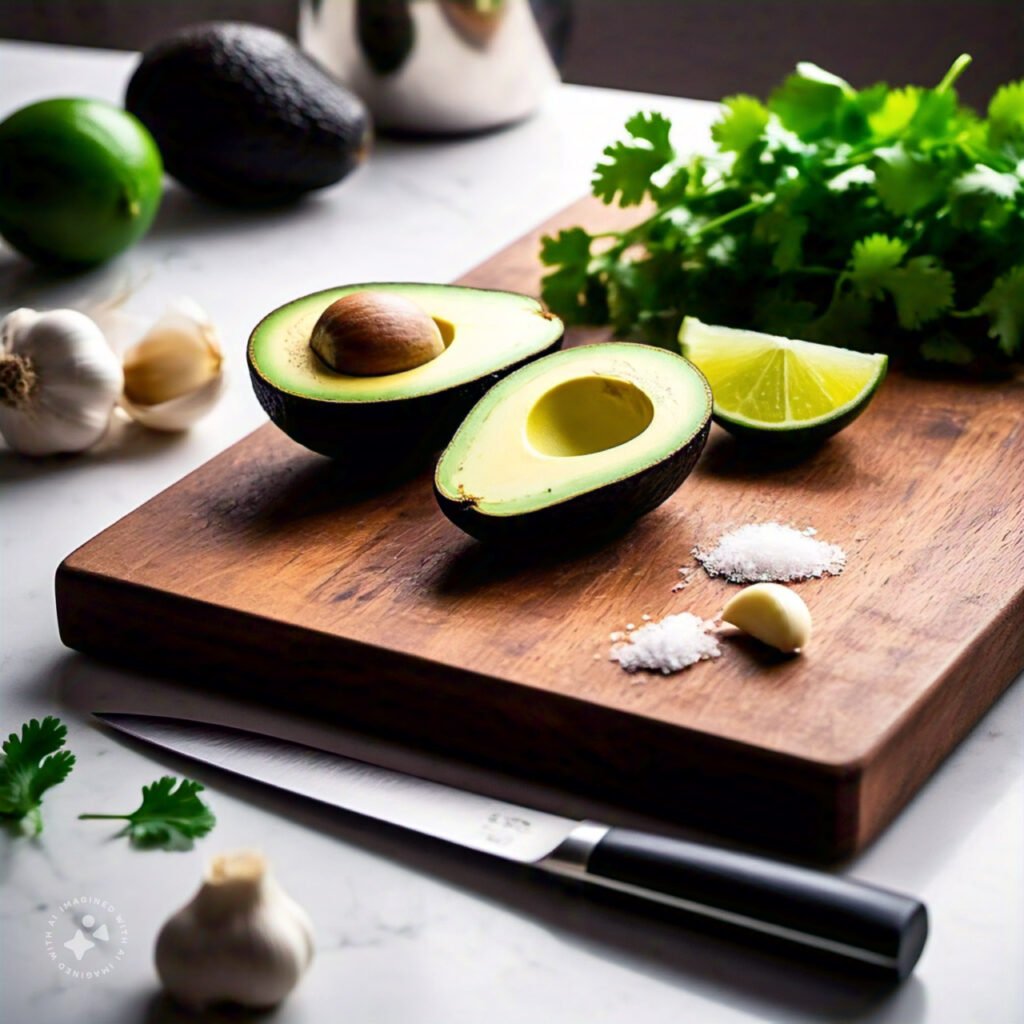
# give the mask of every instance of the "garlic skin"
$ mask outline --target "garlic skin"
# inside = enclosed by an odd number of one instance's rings
[[[168,309],[126,353],[124,359],[124,395],[121,404],[131,417],[150,429],[173,432],[186,430],[213,408],[222,393],[224,384],[223,357],[217,330],[203,310],[190,300],[182,299]]]
[[[158,935],[155,952],[156,969],[166,991],[185,1006],[198,1010],[223,1002],[254,1008],[266,1008],[277,1004],[291,992],[312,960],[314,950],[311,923],[306,912],[285,893],[272,876],[262,854],[252,849],[223,853],[209,862],[203,884],[193,899],[166,922]]]
[[[124,383],[121,365],[98,326],[83,313],[65,309],[42,313],[23,308],[13,311],[0,322],[0,431],[10,448],[25,455],[38,456],[83,451],[99,441],[106,432]]]
[[[192,393],[152,406],[140,406],[123,397],[121,404],[130,417],[148,429],[165,432],[183,432],[207,414],[216,404],[224,390],[225,380],[223,372],[219,372],[217,376]]]

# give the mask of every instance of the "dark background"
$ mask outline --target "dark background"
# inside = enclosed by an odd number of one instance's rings
[[[576,0],[575,29],[563,74],[567,81],[710,99],[741,90],[763,95],[800,59],[810,59],[860,85],[879,80],[897,83],[936,83],[956,55],[967,50],[976,62],[958,83],[962,97],[981,107],[999,83],[1024,76],[1024,2],[1020,0]],[[228,18],[262,22],[294,35],[297,0],[0,0],[0,37],[134,49],[144,48],[177,26],[211,18]]]

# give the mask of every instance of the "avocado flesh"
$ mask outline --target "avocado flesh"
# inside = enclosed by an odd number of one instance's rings
[[[472,409],[439,461],[434,489],[443,510],[462,528],[482,539],[534,535],[548,529],[554,542],[563,527],[579,539],[619,529],[666,499],[692,470],[707,438],[712,407],[710,390],[702,375],[688,362],[668,351],[629,343],[607,343],[564,351],[533,363],[498,384]]]
[[[564,331],[560,319],[545,312],[538,301],[519,294],[453,286],[404,283],[371,283],[330,289],[294,300],[267,315],[252,332],[248,349],[249,372],[258,398],[274,422],[298,442],[323,454],[365,466],[381,459],[417,459],[445,444],[466,412],[491,385],[518,366],[558,348]],[[438,322],[447,347],[437,358],[407,371],[379,376],[353,376],[337,373],[319,359],[309,346],[312,330],[323,309],[346,294],[364,290],[397,292],[413,301]]]

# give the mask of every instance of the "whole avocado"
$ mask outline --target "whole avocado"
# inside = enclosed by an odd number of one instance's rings
[[[259,205],[282,203],[341,180],[363,160],[373,137],[369,115],[362,102],[285,37],[269,29],[243,23],[215,22],[188,27],[147,50],[129,82],[124,106],[149,128],[161,151],[167,171],[185,186],[212,199],[232,204]]]

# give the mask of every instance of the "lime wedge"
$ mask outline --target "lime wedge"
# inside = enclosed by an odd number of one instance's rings
[[[705,324],[689,316],[683,320],[679,335],[682,354],[703,372],[713,391],[715,421],[739,437],[798,445],[817,443],[844,428],[865,410],[886,373],[887,357],[755,332]]]

